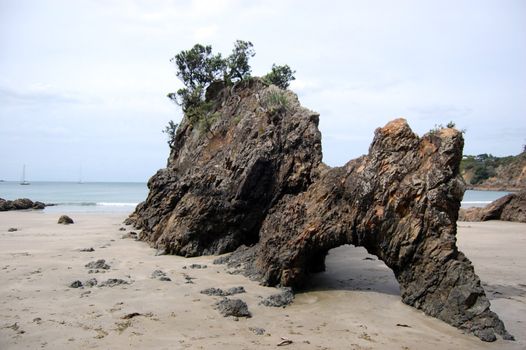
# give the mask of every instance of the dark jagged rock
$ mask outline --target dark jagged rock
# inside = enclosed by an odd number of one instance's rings
[[[38,201],[34,202],[27,198],[22,198],[13,200],[13,201],[0,198],[0,211],[19,210],[36,209],[40,210],[45,208],[46,204]]]
[[[70,217],[66,215],[62,215],[58,220],[57,224],[62,224],[66,225],[73,224],[74,222]]]
[[[480,221],[497,220],[521,222],[526,223],[526,190],[521,191],[521,192],[509,194],[494,201],[483,208],[477,208],[461,209],[459,213],[459,221]]]
[[[306,281],[310,273],[322,271],[326,255],[330,249],[346,244],[364,247],[393,270],[400,285],[402,301],[454,326],[473,333],[483,340],[495,340],[495,334],[511,339],[499,317],[489,309],[490,304],[470,261],[456,247],[456,221],[465,186],[458,172],[464,143],[461,133],[449,127],[420,137],[412,132],[404,119],[398,119],[377,130],[368,154],[337,168],[329,168],[321,162],[321,137],[318,127],[318,114],[301,107],[294,93],[267,86],[256,78],[214,93],[211,102],[214,106],[208,115],[216,117],[208,132],[199,132],[185,117],[178,129],[166,169],[160,170],[149,180],[149,196],[129,218],[142,231],[141,238],[163,252],[187,256],[225,253],[238,248],[230,257],[220,259],[267,285],[298,287]]]

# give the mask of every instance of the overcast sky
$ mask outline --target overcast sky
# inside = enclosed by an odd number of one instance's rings
[[[466,131],[465,154],[491,153],[499,156],[519,153],[526,141],[526,0],[469,1],[242,1],[228,0],[194,1],[70,1],[0,0],[0,179],[19,181],[23,164],[27,165],[27,179],[78,181],[80,167],[84,181],[145,181],[166,163],[169,150],[162,130],[169,120],[179,121],[182,113],[165,95],[181,87],[169,58],[196,43],[211,44],[216,51],[229,54],[235,39],[252,41],[256,51],[252,64],[254,76],[266,74],[273,63],[288,64],[295,69],[297,79],[292,86],[304,106],[321,113],[320,122],[323,139],[324,161],[330,165],[338,165],[367,152],[376,128],[397,117],[404,116],[415,132],[422,134],[438,124],[452,120]]]

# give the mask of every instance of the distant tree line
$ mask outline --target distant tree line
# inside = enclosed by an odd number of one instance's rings
[[[474,156],[468,155],[463,157],[460,168],[462,173],[470,171],[473,175],[470,180],[470,185],[475,185],[480,183],[483,181],[496,175],[496,169],[500,166],[508,164],[515,160],[516,156],[496,157],[490,154],[481,154]]]

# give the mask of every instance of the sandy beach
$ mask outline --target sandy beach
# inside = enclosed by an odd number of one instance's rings
[[[147,244],[121,237],[131,230],[119,231],[126,214],[89,213],[69,213],[76,224],[66,226],[56,224],[59,214],[38,212],[1,212],[0,220],[0,349],[247,349],[274,348],[285,340],[291,340],[283,348],[292,349],[526,349],[526,224],[505,222],[459,223],[458,243],[460,248],[471,259],[491,301],[493,311],[497,312],[516,341],[484,342],[400,302],[398,285],[392,273],[383,263],[360,248],[345,246],[332,250],[327,260],[327,271],[314,276],[308,289],[297,294],[293,303],[284,309],[259,305],[262,299],[278,292],[275,288],[264,287],[240,275],[230,274],[225,266],[212,264],[215,257],[184,258],[175,256],[158,256]],[[221,297],[200,294],[201,290],[212,287],[226,289],[243,285],[246,293],[230,296],[247,302],[252,318],[224,318],[213,306]],[[104,258],[110,269],[90,272],[85,264]],[[96,277],[99,286],[72,288],[70,284],[77,280],[83,282]],[[112,286],[99,285],[112,277],[128,283]],[[171,282],[151,277],[154,270],[162,270]],[[202,268],[191,268],[191,264],[199,264]],[[13,232],[8,232],[8,228],[18,228]],[[80,251],[88,247],[95,251]]]

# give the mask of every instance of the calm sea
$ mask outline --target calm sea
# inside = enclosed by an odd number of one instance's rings
[[[68,182],[33,182],[29,185],[22,186],[17,182],[0,182],[0,198],[12,200],[19,198],[28,198],[34,201],[38,201],[57,204],[56,206],[46,207],[45,212],[58,212],[62,211],[75,212],[132,212],[137,204],[146,199],[148,192],[146,183],[91,182],[82,183]]]
[[[27,198],[47,203],[54,203],[58,206],[47,207],[44,211],[49,212],[71,211],[76,212],[132,212],[137,204],[146,199],[148,192],[146,183],[128,183],[106,182],[81,183],[67,182],[33,182],[29,185],[23,187],[18,182],[0,182],[0,198],[8,199]],[[467,190],[462,203],[462,207],[481,207],[509,193],[498,191],[479,191]]]

